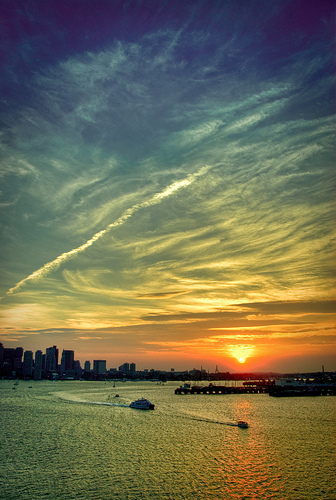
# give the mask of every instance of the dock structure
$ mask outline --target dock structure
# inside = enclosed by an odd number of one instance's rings
[[[271,392],[270,390],[270,396],[277,397],[284,397],[321,396],[336,396],[336,384],[322,384],[320,385],[308,385],[287,387],[275,386]]]
[[[263,381],[253,381],[245,382],[240,386],[216,385],[211,383],[206,386],[185,384],[176,389],[175,390],[175,394],[179,395],[198,394],[218,395],[219,394],[256,394],[269,393],[271,389],[274,385],[274,381]]]
[[[336,395],[336,384],[311,384],[289,385],[285,387],[280,385],[276,385],[274,380],[259,380],[257,381],[245,381],[241,386],[216,385],[211,383],[206,386],[197,385],[191,386],[190,384],[186,383],[175,390],[175,394],[179,395],[198,394],[208,395],[231,394],[268,394],[271,396],[279,397],[308,396],[325,396]]]

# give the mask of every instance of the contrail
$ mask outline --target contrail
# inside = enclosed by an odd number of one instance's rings
[[[114,222],[110,224],[104,229],[96,233],[82,245],[58,256],[57,258],[46,264],[19,282],[5,293],[7,295],[17,291],[28,281],[36,281],[42,278],[50,272],[58,268],[61,264],[79,253],[84,251],[101,238],[112,229],[125,223],[136,212],[147,207],[157,205],[163,200],[182,188],[187,187],[195,181],[197,177],[201,176],[208,172],[210,166],[206,166],[201,168],[198,172],[189,175],[184,179],[173,183],[161,192],[156,194],[151,198],[128,209]]]

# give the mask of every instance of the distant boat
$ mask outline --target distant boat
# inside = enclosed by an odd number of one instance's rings
[[[130,408],[136,409],[147,410],[153,410],[154,408],[154,404],[153,404],[148,400],[144,398],[142,398],[135,401],[130,404]]]
[[[248,428],[249,426],[247,422],[240,420],[238,421],[236,422],[238,423],[227,423],[226,425],[239,427],[242,428]]]

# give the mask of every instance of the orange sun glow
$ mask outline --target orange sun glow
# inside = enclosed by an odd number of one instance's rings
[[[240,364],[242,364],[246,362],[247,358],[249,358],[253,355],[254,351],[254,346],[250,346],[240,345],[241,346],[234,345],[236,346],[231,346],[229,351],[232,357],[236,359]]]

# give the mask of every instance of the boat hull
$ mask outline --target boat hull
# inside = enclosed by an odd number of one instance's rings
[[[142,399],[135,401],[130,404],[130,408],[134,409],[143,410],[154,410],[154,404],[153,404],[149,401],[143,398]]]

